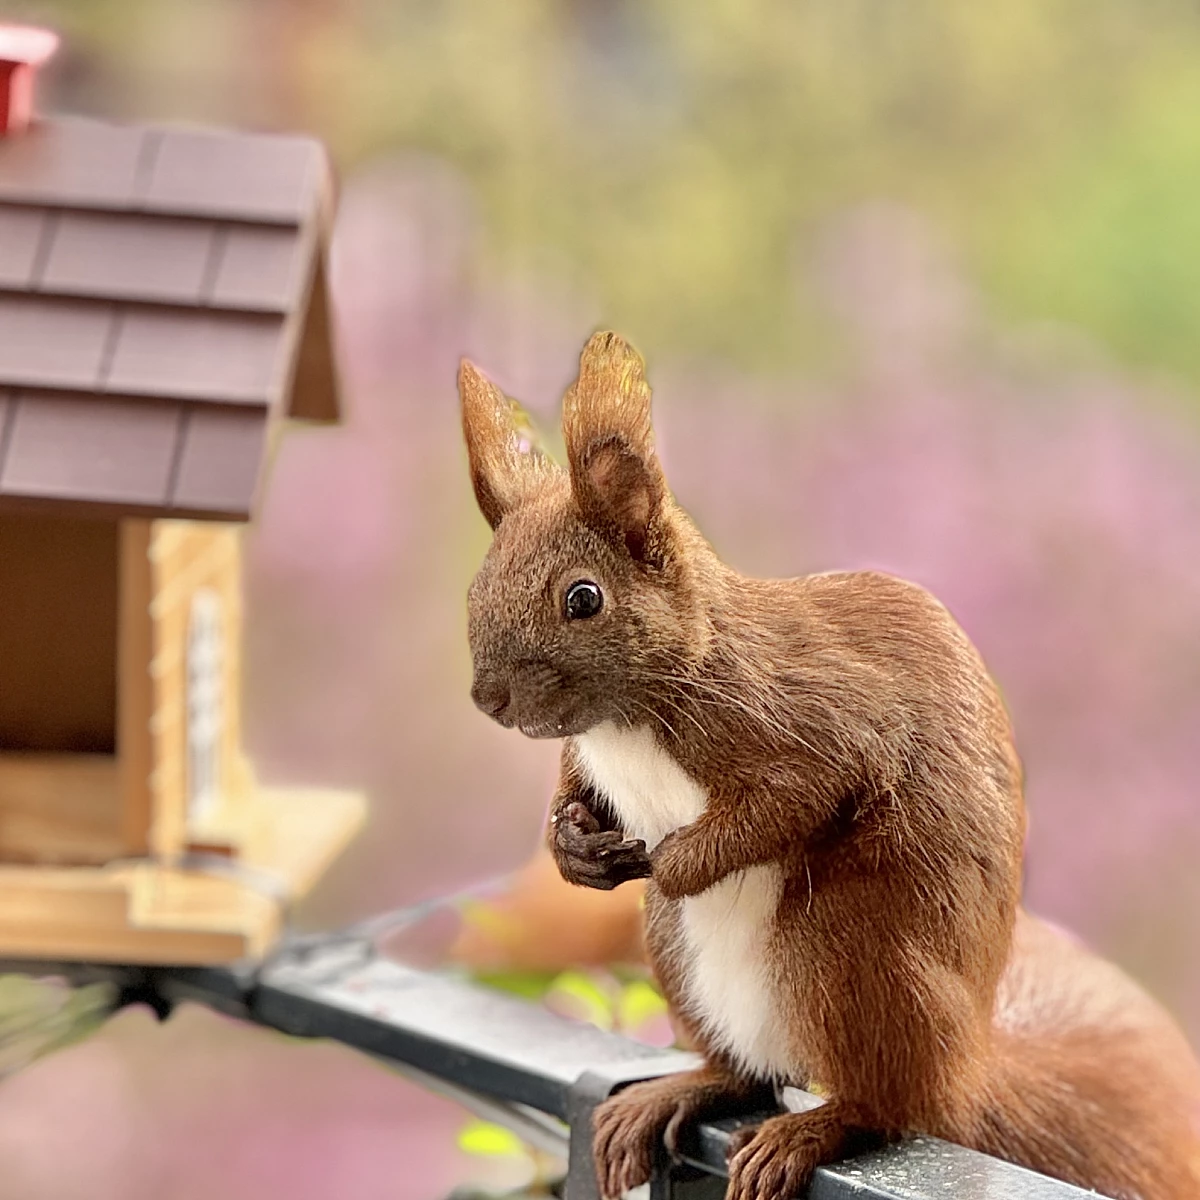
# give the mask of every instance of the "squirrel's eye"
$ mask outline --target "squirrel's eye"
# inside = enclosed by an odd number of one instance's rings
[[[598,585],[588,580],[574,582],[567,590],[565,599],[566,617],[571,620],[589,618],[599,612],[603,604],[603,593]]]

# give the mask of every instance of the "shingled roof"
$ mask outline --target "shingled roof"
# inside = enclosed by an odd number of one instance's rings
[[[118,125],[87,120],[53,119],[34,123],[25,133],[0,139],[0,506],[71,504],[140,515],[245,519],[252,509],[273,416],[335,421],[338,399],[325,292],[324,253],[333,192],[322,146],[306,138]]]

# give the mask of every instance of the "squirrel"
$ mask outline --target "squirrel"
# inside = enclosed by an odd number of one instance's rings
[[[542,450],[524,411],[465,359],[458,377],[473,493],[494,537],[467,595],[474,703],[503,726],[562,742],[561,774],[549,817],[547,840],[566,881],[600,890],[646,878],[645,941],[653,971],[702,1067],[625,1088],[596,1109],[593,1134],[598,1185],[609,1200],[649,1180],[660,1145],[674,1153],[691,1121],[736,1113],[787,1085],[818,1090],[824,1103],[737,1129],[730,1144],[729,1200],[792,1200],[819,1167],[866,1146],[916,1133],[943,1138],[1120,1200],[1196,1200],[1200,1195],[1200,1066],[1174,1020],[1126,975],[1020,908],[1026,819],[1021,768],[1006,707],[978,652],[948,611],[921,586],[869,570],[761,581],[725,566],[671,495],[653,445],[650,391],[641,357],[615,333],[597,333],[587,344],[562,407],[567,470]]]

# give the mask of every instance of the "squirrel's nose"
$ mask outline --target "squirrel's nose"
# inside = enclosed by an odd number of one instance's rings
[[[471,691],[472,698],[477,707],[486,714],[492,717],[499,717],[508,706],[511,698],[510,690],[505,684],[497,682],[478,680],[473,684]]]

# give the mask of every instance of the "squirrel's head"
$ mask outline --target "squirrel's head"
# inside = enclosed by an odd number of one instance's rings
[[[562,419],[569,469],[557,465],[539,446],[525,413],[470,363],[463,361],[459,376],[463,424],[476,499],[494,532],[493,543],[468,593],[469,634],[474,666],[473,698],[479,708],[502,724],[539,738],[579,734],[604,721],[643,723],[649,698],[662,691],[698,652],[705,624],[696,598],[695,565],[703,544],[671,498],[653,446],[649,389],[640,355],[614,333],[595,334],[582,352],[579,375],[565,396]]]

